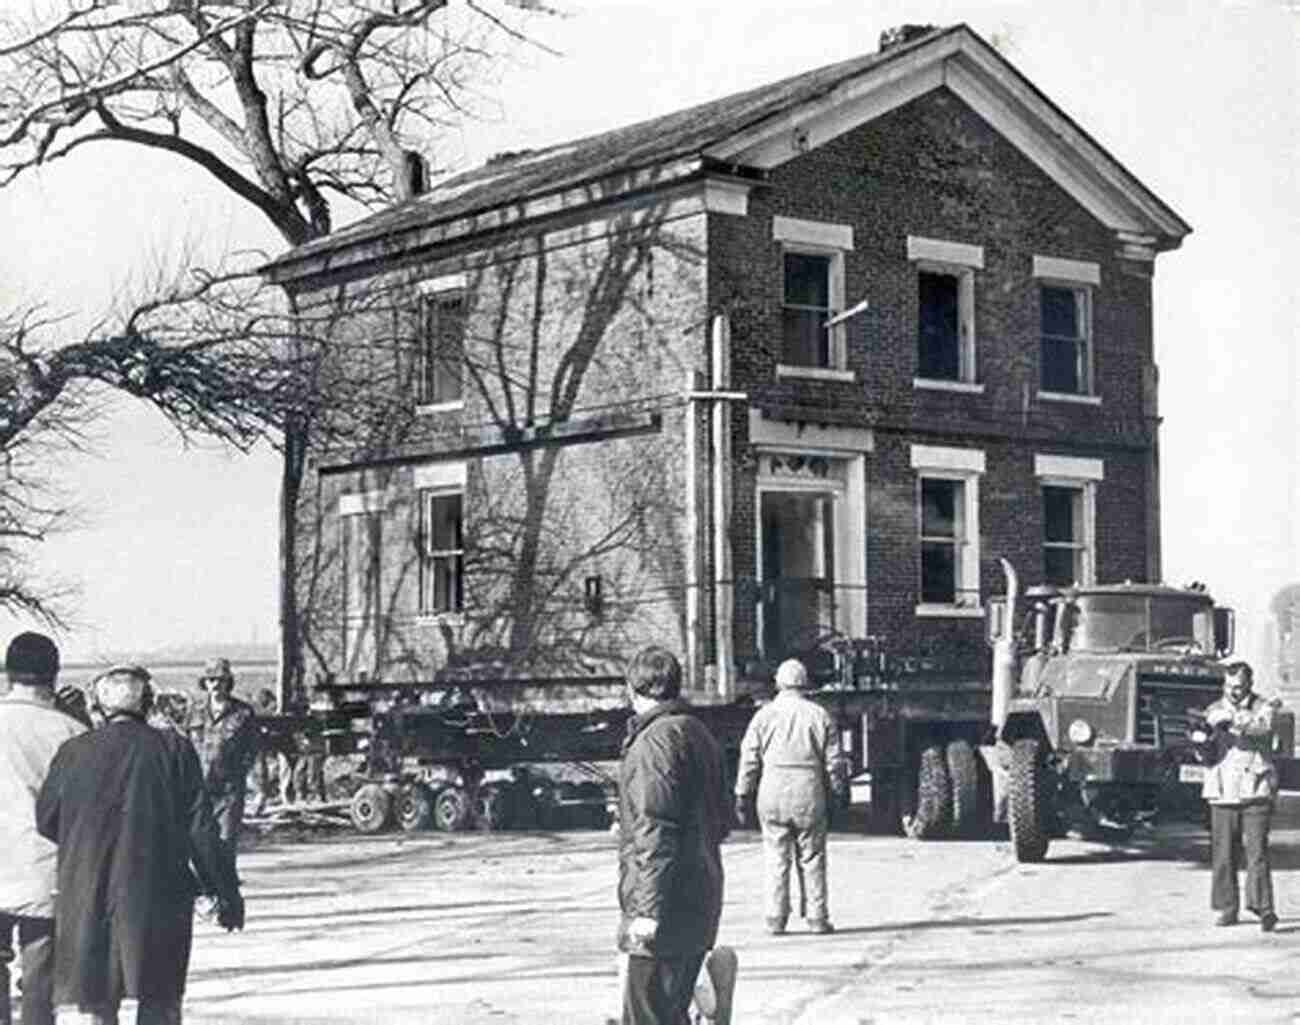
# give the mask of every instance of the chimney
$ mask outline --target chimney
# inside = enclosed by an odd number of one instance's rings
[[[404,154],[405,158],[405,169],[411,197],[417,196],[425,192],[428,187],[428,171],[427,164],[422,154],[414,150],[406,150]]]
[[[903,24],[882,31],[879,38],[878,52],[882,53],[898,46],[904,45],[938,30],[940,26],[916,24]]]

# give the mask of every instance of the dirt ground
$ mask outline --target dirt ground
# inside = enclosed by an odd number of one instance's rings
[[[1018,866],[1005,841],[918,842],[841,830],[830,843],[834,936],[764,934],[760,908],[761,850],[756,832],[737,833],[723,849],[728,883],[721,938],[740,954],[735,1025],[1008,1022],[1260,1022],[1300,1023],[1300,986],[1293,966],[1300,932],[1300,796],[1285,795],[1272,836],[1280,927],[1266,936],[1248,915],[1233,929],[1215,929],[1208,906],[1208,852],[1205,834],[1188,824],[1160,828],[1119,849],[1077,840],[1055,841],[1043,865]],[[604,1022],[619,1006],[613,936],[616,915],[614,839],[605,832],[337,835],[299,839],[271,834],[240,856],[248,903],[248,928],[228,936],[206,922],[198,927],[186,1010],[190,1025],[365,1022],[431,1025]]]

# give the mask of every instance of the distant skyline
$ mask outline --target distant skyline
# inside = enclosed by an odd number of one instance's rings
[[[555,0],[565,17],[539,19],[534,34],[562,58],[525,46],[492,92],[501,102],[496,120],[467,126],[431,154],[467,167],[498,151],[541,146],[623,125],[875,49],[880,30],[900,23],[969,24],[1194,228],[1182,247],[1157,259],[1154,285],[1156,357],[1161,371],[1163,576],[1171,584],[1203,580],[1219,601],[1239,608],[1243,653],[1258,659],[1265,653],[1269,599],[1281,586],[1300,580],[1300,340],[1294,275],[1300,259],[1298,15],[1281,0],[1007,3],[808,2],[572,4]],[[84,511],[84,527],[47,545],[45,566],[82,587],[81,624],[63,640],[70,654],[152,649],[166,644],[274,640],[278,457],[265,448],[243,457],[204,447],[187,451],[151,411],[120,407],[106,426],[99,456],[68,464],[66,476]],[[0,192],[0,219],[9,243],[0,248],[0,302],[7,306],[42,297],[55,309],[91,315],[122,285],[186,241],[208,252],[255,247],[278,253],[274,235],[247,211],[176,160],[116,146],[87,152]]]

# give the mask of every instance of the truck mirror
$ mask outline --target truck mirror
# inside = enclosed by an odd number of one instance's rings
[[[1005,598],[991,598],[987,605],[986,614],[986,642],[993,646],[1011,626],[1007,622],[1007,607]]]
[[[1219,657],[1230,655],[1234,651],[1235,633],[1235,618],[1234,611],[1230,608],[1216,607],[1213,612],[1213,623],[1214,641],[1216,652]]]

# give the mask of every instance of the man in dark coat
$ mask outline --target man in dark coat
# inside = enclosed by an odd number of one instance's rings
[[[237,846],[245,809],[247,777],[255,762],[260,744],[260,735],[253,707],[232,695],[235,681],[229,659],[215,658],[206,663],[199,682],[208,695],[207,701],[200,703],[190,726],[190,735],[200,759],[206,787],[222,841],[227,845],[233,863],[237,855]]]
[[[626,674],[634,714],[624,746],[620,774],[619,902],[622,913],[618,935],[619,949],[629,955],[623,998],[623,1025],[685,1025],[696,978],[706,953],[715,944],[723,897],[723,872],[719,847],[729,830],[729,809],[722,753],[711,732],[680,698],[682,671],[676,658],[663,648],[649,647],[636,654]]]
[[[138,999],[138,1025],[178,1024],[191,946],[194,899],[199,892],[217,896],[219,923],[227,929],[242,928],[244,912],[233,863],[218,835],[194,746],[176,731],[155,729],[145,722],[152,696],[148,672],[139,666],[117,666],[102,674],[94,683],[94,701],[106,722],[100,728],[66,742],[57,752],[37,799],[36,816],[39,833],[58,844],[54,997],[62,1017],[65,1008],[77,1007],[84,1023],[116,1023],[118,1006],[124,998]]]

